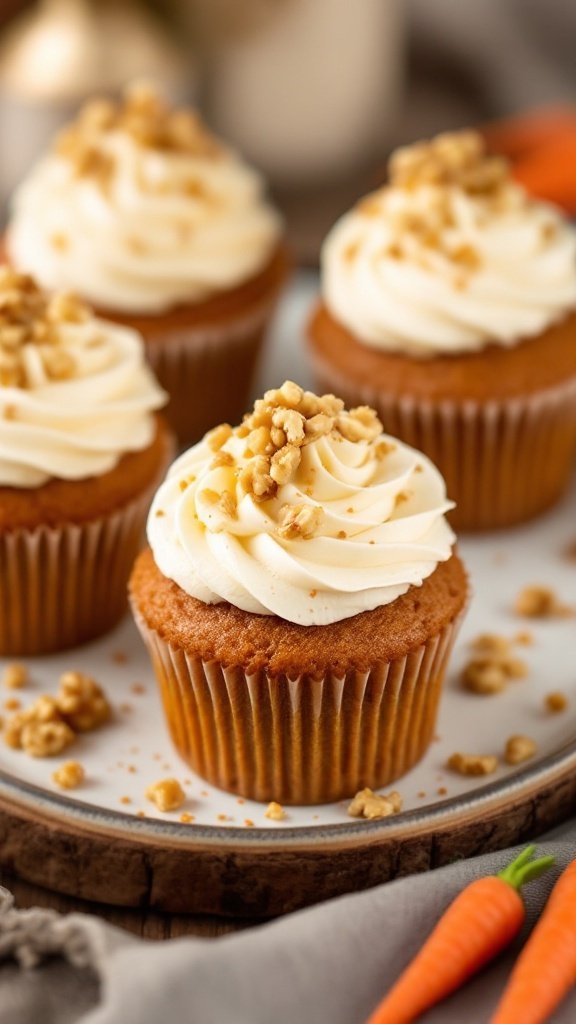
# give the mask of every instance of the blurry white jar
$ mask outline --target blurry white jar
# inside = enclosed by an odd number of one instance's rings
[[[340,180],[364,165],[374,153],[382,150],[395,120],[400,100],[404,55],[403,6],[400,0],[242,0],[243,19],[238,17],[237,0],[196,0],[200,8],[209,6],[212,37],[206,64],[206,93],[209,121],[220,134],[234,142],[278,184],[291,185]]]

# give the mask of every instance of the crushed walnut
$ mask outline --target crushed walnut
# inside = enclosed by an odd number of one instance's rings
[[[512,735],[507,741],[505,746],[504,757],[505,762],[510,765],[516,765],[532,758],[537,751],[537,743],[531,738],[524,735]]]
[[[80,672],[67,672],[61,678],[57,695],[42,694],[26,710],[18,710],[5,721],[2,738],[8,747],[21,750],[33,757],[51,757],[63,752],[75,741],[77,733],[93,730],[108,720],[111,714],[111,708],[101,688],[94,680]]]
[[[386,795],[375,794],[370,788],[365,788],[357,793],[348,807],[348,814],[353,817],[373,820],[387,817],[397,814],[402,810],[403,800],[401,796],[396,790]]]
[[[502,692],[511,679],[525,678],[528,672],[528,668],[525,662],[513,654],[512,641],[496,634],[481,634],[472,641],[473,656],[464,667],[461,678],[464,688],[476,694],[490,695]]]
[[[110,133],[117,132],[129,136],[139,147],[201,158],[216,159],[222,155],[223,147],[208,130],[198,115],[193,110],[173,109],[150,83],[137,82],[127,87],[120,101],[116,103],[108,99],[95,99],[85,105],[74,122],[66,127],[56,140],[56,152],[71,164],[78,177],[92,177],[105,187],[113,174],[115,166],[113,153],[106,147]],[[200,184],[193,179],[184,179],[182,187],[187,194],[197,196],[201,193]]]
[[[80,323],[89,317],[89,308],[72,295],[62,293],[51,296],[41,290],[28,275],[21,274],[4,265],[0,270],[0,387],[33,388],[52,381],[63,381],[72,378],[76,372],[75,358],[64,341],[64,327]],[[8,419],[16,414],[9,413]]]
[[[173,778],[167,778],[158,781],[147,788],[145,792],[146,799],[155,804],[158,810],[164,812],[168,812],[176,810],[181,807],[186,798],[185,792],[177,779]]]
[[[2,682],[5,687],[9,689],[19,689],[25,686],[28,681],[29,675],[27,668],[23,665],[18,663],[11,663],[5,669],[2,678]]]
[[[95,729],[109,720],[111,716],[111,707],[102,689],[94,679],[79,671],[65,672],[60,678],[58,695],[56,699],[59,710],[67,722],[75,732],[86,732]]]
[[[560,691],[555,691],[546,695],[545,700],[545,708],[552,713],[562,713],[568,706],[568,699],[565,694]]]
[[[269,804],[265,812],[264,816],[270,820],[279,821],[286,819],[286,813],[282,805],[272,800]]]
[[[71,789],[76,788],[81,785],[85,778],[85,770],[81,763],[73,760],[68,760],[61,765],[52,773],[52,779],[60,788],[67,789]]]
[[[574,613],[574,609],[561,602],[553,590],[545,586],[537,585],[531,585],[522,589],[517,596],[514,607],[517,614],[529,618],[569,617]]]
[[[396,150],[389,161],[389,176],[391,185],[411,189],[424,185],[453,186],[474,195],[491,193],[499,189],[509,178],[509,164],[503,157],[487,155],[484,139],[477,131],[463,130],[455,132],[443,133],[429,141],[419,142]]]
[[[481,776],[491,774],[497,770],[498,764],[498,757],[491,755],[477,755],[467,754],[460,752],[455,752],[448,758],[447,767],[451,770],[461,775],[468,776]]]

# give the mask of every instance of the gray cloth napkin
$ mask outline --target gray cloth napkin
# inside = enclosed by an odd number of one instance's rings
[[[500,871],[521,848],[467,860],[429,873],[398,880],[363,893],[340,898],[247,931],[212,940],[179,939],[161,943],[143,942],[90,916],[73,914],[64,917],[43,909],[16,911],[6,890],[0,890],[0,979],[0,1024],[8,1024],[216,1024],[361,1024],[418,948],[447,905],[470,880]],[[539,853],[557,856],[557,868],[525,889],[528,917],[526,930],[510,950],[460,992],[421,1019],[428,1024],[484,1024],[488,1021],[525,935],[537,917],[560,870],[576,855],[576,820],[550,833],[538,845]],[[571,994],[552,1019],[555,1024],[575,1024],[576,996]]]

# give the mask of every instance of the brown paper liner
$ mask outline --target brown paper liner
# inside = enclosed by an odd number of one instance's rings
[[[66,649],[89,641],[108,631],[120,621],[127,607],[127,581],[134,561],[142,545],[144,524],[153,493],[153,487],[132,502],[107,517],[80,525],[67,524],[57,528],[41,527],[34,530],[18,529],[0,536],[0,656],[32,656]]]
[[[222,422],[238,423],[247,407],[258,358],[264,341],[267,326],[275,305],[276,294],[255,310],[223,325],[215,324],[180,326],[169,325],[146,329],[144,333],[147,357],[157,379],[170,395],[170,402],[164,413],[182,445],[196,441],[215,425]]]
[[[151,656],[159,684],[171,735],[177,750],[194,771],[214,785],[250,799],[295,804],[323,803],[350,797],[363,787],[381,788],[405,773],[423,756],[433,736],[442,682],[462,614],[404,658],[374,665],[368,672],[350,671],[341,676],[329,671],[322,679],[305,673],[292,680],[285,675],[269,676],[264,670],[249,675],[240,667],[208,662],[171,645],[146,625],[138,611],[136,619]]]
[[[558,501],[568,486],[576,458],[576,379],[539,393],[483,403],[468,400],[431,402],[378,392],[343,378],[323,361],[316,361],[316,379],[319,389],[336,393],[349,405],[368,404],[377,410],[385,431],[425,453],[438,467],[446,482],[448,495],[458,505],[449,518],[458,530],[478,531],[510,526],[537,516]]]

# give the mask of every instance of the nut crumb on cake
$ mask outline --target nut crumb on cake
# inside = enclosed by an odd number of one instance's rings
[[[465,776],[480,776],[494,773],[498,767],[498,758],[493,755],[478,755],[455,752],[448,758],[447,767],[458,774]]]
[[[357,793],[348,807],[348,814],[353,817],[374,820],[391,816],[399,813],[402,809],[403,799],[397,791],[393,791],[385,795],[377,794],[371,789],[367,787]]]
[[[173,778],[167,778],[158,781],[147,788],[145,792],[145,796],[150,802],[154,803],[158,810],[165,812],[177,810],[184,802],[186,798],[185,792],[177,779]]]

